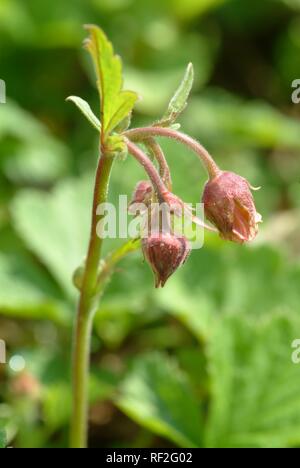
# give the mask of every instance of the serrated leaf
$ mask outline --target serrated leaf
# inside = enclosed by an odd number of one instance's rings
[[[67,98],[67,101],[72,102],[73,102],[87,119],[97,131],[101,132],[101,124],[99,120],[95,115],[92,110],[90,106],[86,101],[79,97],[75,96],[71,96]]]
[[[294,317],[290,314],[286,316],[273,314],[268,319],[261,322],[251,323],[238,315],[225,318],[221,320],[208,347],[209,364],[212,395],[206,437],[206,446],[211,447],[252,447],[269,448],[276,447],[280,448],[298,446],[300,442],[300,378],[299,365],[292,363],[292,342],[299,334],[300,323],[298,317]]]
[[[172,125],[187,106],[187,101],[191,91],[193,85],[194,77],[194,70],[191,62],[187,67],[185,74],[182,81],[179,86],[169,103],[168,108],[165,114],[162,119],[162,123],[165,125]]]
[[[291,313],[297,313],[299,309],[300,291],[298,286],[300,282],[300,270],[299,265],[290,265],[281,253],[267,246],[259,246],[236,250],[234,245],[228,244],[220,244],[220,248],[212,248],[206,240],[207,248],[194,251],[189,260],[188,264],[171,279],[168,287],[156,293],[156,299],[159,303],[159,306],[183,322],[200,341],[207,340],[211,335],[215,322],[221,314],[232,313],[237,313],[244,317],[255,321],[272,313],[287,311]],[[268,283],[268,293],[266,293],[265,277],[269,278]],[[201,283],[196,279],[201,277]]]
[[[120,58],[115,54],[112,45],[102,30],[96,26],[87,24],[86,29],[90,32],[90,37],[86,40],[85,44],[92,57],[97,77],[97,82],[101,103],[101,120],[103,128],[103,140],[105,141],[106,138],[114,129],[132,110],[138,98],[137,94],[131,91],[122,91],[123,84],[122,71],[122,66]]]
[[[175,362],[166,355],[153,353],[139,358],[135,361],[132,369],[127,376],[121,388],[121,396],[118,402],[119,407],[128,415],[143,426],[183,447],[200,447],[202,443],[202,433],[201,408],[194,396],[186,376],[180,370]]]
[[[20,191],[14,201],[12,208],[12,214],[16,228],[28,248],[40,259],[69,297],[74,298],[76,291],[72,283],[72,274],[85,257],[88,240],[90,222],[90,211],[89,207],[92,201],[92,192],[93,188],[92,177],[88,176],[80,180],[72,179],[60,184],[51,192],[43,193],[32,190]]]

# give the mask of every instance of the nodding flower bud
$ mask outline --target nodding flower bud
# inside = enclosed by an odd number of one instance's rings
[[[129,212],[131,212],[131,207],[137,204],[144,204],[147,208],[150,204],[152,199],[153,193],[153,189],[152,185],[150,181],[139,181],[134,191],[129,207]]]
[[[262,222],[262,216],[257,213],[251,191],[251,187],[247,180],[240,176],[230,172],[221,172],[217,176],[208,182],[205,187],[203,197],[204,208],[206,216],[218,229],[222,238],[226,240],[230,240],[239,243],[243,243],[251,241],[255,238],[258,232],[258,223]]]
[[[188,240],[184,237],[178,237],[173,234],[156,232],[143,240],[142,245],[144,255],[153,270],[155,277],[155,288],[164,287],[164,286],[171,275],[181,266],[185,263],[190,253],[190,248]]]

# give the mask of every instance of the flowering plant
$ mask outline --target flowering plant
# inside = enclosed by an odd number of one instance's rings
[[[250,185],[245,179],[233,173],[221,171],[212,157],[200,143],[189,136],[179,131],[178,118],[185,108],[193,84],[193,66],[189,64],[181,84],[173,96],[163,117],[148,127],[129,129],[131,113],[139,97],[135,92],[123,90],[122,69],[120,58],[114,54],[112,46],[101,29],[90,24],[87,28],[89,36],[85,43],[94,63],[100,100],[100,120],[95,116],[87,102],[78,97],[72,96],[68,100],[73,101],[99,133],[100,137],[98,166],[96,171],[90,240],[85,263],[75,272],[74,282],[80,292],[80,296],[74,337],[73,412],[71,435],[71,447],[86,447],[87,433],[87,384],[89,368],[90,339],[94,314],[100,299],[117,263],[129,253],[141,248],[147,261],[154,272],[156,287],[164,286],[169,277],[186,261],[190,253],[189,241],[185,236],[177,235],[173,220],[184,211],[193,223],[205,229],[219,232],[222,238],[239,243],[251,241],[255,238],[261,218],[256,211]],[[126,158],[127,154],[133,156],[144,169],[149,180],[140,182],[134,192],[132,204],[142,203],[155,226],[154,232],[146,223],[140,239],[130,240],[103,260],[102,255],[103,237],[99,224],[98,206],[106,202],[109,190],[110,175],[115,161]],[[167,160],[156,137],[164,137],[176,140],[189,148],[199,157],[207,171],[209,179],[204,190],[203,199],[205,214],[214,227],[207,225],[173,192],[171,175]],[[161,212],[154,207],[158,205],[168,207],[170,216],[167,226],[161,224]]]

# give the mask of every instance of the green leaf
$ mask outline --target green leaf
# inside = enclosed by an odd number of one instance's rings
[[[222,243],[219,239],[212,235],[211,239],[217,244],[213,248],[208,236],[206,236],[206,248],[194,251],[186,265],[170,279],[168,286],[155,294],[156,301],[161,308],[178,319],[202,342],[210,338],[215,323],[221,315],[236,313],[243,317],[253,321],[277,312],[299,313],[300,290],[298,286],[300,282],[300,268],[298,264],[293,265],[289,264],[282,253],[267,246],[251,246],[239,249],[228,243]],[[268,283],[268,293],[266,293],[265,278],[269,278]]]
[[[274,314],[266,320],[250,324],[238,315],[225,318],[221,320],[208,347],[209,364],[211,383],[212,398],[206,436],[206,446],[211,447],[291,447],[300,445],[300,378],[299,365],[292,363],[292,343],[299,334],[300,323],[298,317],[291,314],[285,316]]]
[[[113,47],[102,30],[96,26],[87,24],[86,29],[90,32],[90,37],[85,41],[86,47],[92,57],[97,77],[97,83],[101,101],[101,120],[103,127],[103,138],[104,140],[114,129],[132,110],[138,98],[136,93],[129,91],[122,91],[123,84],[122,71],[122,66],[120,58],[114,54]]]
[[[115,132],[118,133],[122,133],[124,132],[130,127],[132,118],[132,113],[129,113],[115,128]]]
[[[215,313],[216,309],[212,301],[205,291],[194,290],[190,285],[184,272],[179,272],[170,281],[167,288],[164,288],[157,292],[156,296],[156,300],[159,306],[168,312],[182,323],[185,327],[191,331],[201,343],[204,338],[210,334],[213,325],[216,318]],[[194,273],[194,277],[198,277],[197,270],[190,270]],[[184,268],[188,271],[188,265]]]
[[[155,353],[138,358],[134,363],[121,388],[121,395],[118,401],[118,405],[126,414],[145,427],[183,447],[199,447],[202,443],[202,432],[201,409],[192,391],[186,376],[179,369],[176,363],[166,355]]]
[[[44,393],[43,404],[43,414],[44,418],[47,423],[47,427],[52,431],[54,431],[67,424],[72,412],[71,403],[72,400],[71,389],[68,383],[62,382],[57,382],[52,385],[48,385]]]
[[[49,184],[65,174],[69,166],[69,149],[63,144],[49,133],[48,129],[30,114],[11,101],[0,107],[0,143],[1,147],[0,168],[10,180],[20,182],[33,182],[37,184]]]
[[[91,369],[89,383],[89,397],[91,403],[98,403],[109,399],[113,399],[115,393],[116,387],[119,381],[119,377],[112,371],[109,371],[105,369],[100,369],[97,367]]]
[[[2,449],[6,447],[7,443],[6,434],[5,430],[4,430],[0,428],[0,449]]]
[[[182,112],[183,112],[187,105],[187,101],[191,91],[193,85],[194,77],[194,70],[191,62],[187,67],[185,74],[181,83],[178,89],[177,89],[170,102],[167,110],[163,118],[161,123],[165,125],[169,125],[173,124]]]
[[[95,115],[91,109],[90,105],[84,100],[82,98],[75,96],[71,96],[67,98],[67,101],[72,102],[73,102],[87,119],[91,124],[97,131],[101,132],[101,124],[99,120]]]
[[[14,201],[12,208],[12,213],[16,228],[20,236],[31,251],[40,259],[69,297],[74,298],[76,290],[72,283],[72,278],[74,271],[82,262],[85,257],[90,226],[90,207],[92,200],[92,192],[93,188],[92,179],[89,175],[79,180],[67,180],[63,183],[58,185],[52,192],[44,193],[32,190],[20,191]]]
[[[40,266],[34,264],[31,260],[29,256],[22,253],[18,252],[16,253],[6,254],[0,253],[0,281],[1,285],[0,294],[0,313],[5,316],[26,319],[43,319],[52,320],[61,324],[68,322],[68,313],[63,303],[63,299],[58,288],[48,277]]]

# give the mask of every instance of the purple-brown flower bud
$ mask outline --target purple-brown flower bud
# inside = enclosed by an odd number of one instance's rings
[[[153,189],[152,185],[150,181],[139,181],[134,191],[129,207],[129,212],[131,211],[131,207],[137,204],[144,204],[147,208],[150,204],[152,199],[153,193]]]
[[[204,190],[203,199],[205,214],[208,220],[214,224],[218,229],[222,238],[228,240],[240,243],[251,241],[255,238],[258,232],[258,223],[262,221],[261,215],[257,213],[251,191],[251,187],[247,180],[236,174],[229,172],[221,172],[216,177],[207,182]]]
[[[171,275],[181,266],[185,263],[190,253],[190,248],[188,240],[184,237],[178,237],[173,234],[156,232],[143,240],[142,246],[144,255],[153,270],[155,277],[155,288],[163,287]]]

